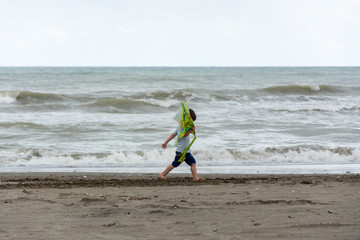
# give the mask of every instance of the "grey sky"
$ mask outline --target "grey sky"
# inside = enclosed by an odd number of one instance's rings
[[[0,66],[355,66],[360,66],[360,1],[356,0],[230,0],[184,0],[180,1],[164,0],[42,0],[0,0]]]

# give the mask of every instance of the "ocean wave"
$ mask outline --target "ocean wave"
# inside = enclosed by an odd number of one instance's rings
[[[268,109],[271,112],[275,112],[294,113],[307,113],[311,112],[328,113],[335,112],[339,113],[346,112],[355,112],[360,110],[360,105],[344,106],[338,106],[324,105],[322,106],[313,107],[309,106],[290,106],[286,108],[282,107],[276,108],[272,107]]]
[[[43,129],[44,127],[44,125],[39,124],[30,122],[26,122],[20,121],[22,122],[0,122],[0,127],[10,128],[15,127],[19,127],[29,129]]]
[[[34,103],[42,103],[58,101],[62,101],[64,98],[64,96],[63,95],[48,93],[43,93],[27,91],[21,91],[17,97],[16,96],[16,100],[23,104]]]
[[[258,150],[238,151],[234,150],[208,151],[201,151],[193,152],[198,155],[196,156],[209,165],[236,165],[279,164],[320,164],[343,163],[360,163],[360,148],[346,148],[340,147],[336,148],[318,147],[296,146],[297,147],[273,148],[269,147],[263,150]]]
[[[87,105],[93,107],[107,107],[120,109],[125,110],[129,110],[133,109],[138,110],[144,110],[148,107],[169,108],[180,105],[180,101],[189,100],[194,100],[196,97],[194,93],[185,89],[184,90],[162,91],[164,90],[136,93],[132,94],[132,95],[120,98],[118,97],[112,98],[114,97],[98,99],[94,102]]]
[[[147,166],[165,165],[169,160],[173,158],[173,151],[169,150],[163,151],[152,150],[146,151],[127,151],[107,153],[73,153],[63,154],[56,151],[35,149],[23,149],[19,150],[4,150],[0,151],[0,167],[29,166],[38,166],[61,167],[91,167],[114,166],[128,167],[131,166],[139,166],[143,165]]]
[[[342,147],[330,148],[322,146],[304,146],[299,146],[287,147],[281,148],[269,147],[265,149],[265,152],[269,153],[282,154],[286,154],[290,152],[295,152],[300,153],[308,151],[321,152],[325,152],[342,155],[343,156],[348,156],[352,155],[355,150],[359,150],[360,149]]]
[[[298,102],[298,100],[302,101],[311,99],[321,101],[328,100],[327,96],[328,97],[347,96],[352,96],[359,97],[360,88],[356,87],[350,87],[319,84],[321,85],[298,85],[293,85],[273,86],[269,87],[256,89],[243,89],[239,88],[227,89],[215,89],[206,92],[201,89],[197,89],[193,90],[197,95],[193,94],[194,100],[203,100],[210,101],[214,100],[223,102],[224,101],[241,101],[266,101],[273,100],[273,98],[292,97],[297,97],[297,99],[291,99]]]
[[[285,86],[275,86],[269,87],[262,89],[264,91],[268,93],[275,94],[298,94],[309,95],[317,93],[340,93],[345,92],[345,87],[326,85],[287,85]]]
[[[158,100],[171,99],[177,100],[192,99],[195,97],[193,91],[192,93],[191,89],[181,89],[183,90],[179,90],[163,91],[163,90],[148,92],[139,93],[134,95],[133,97],[135,98],[142,99],[149,98]]]
[[[206,166],[229,166],[264,165],[299,164],[341,164],[360,163],[360,149],[340,147],[333,148],[323,147],[296,146],[294,147],[274,148],[270,147],[262,150],[249,150],[245,151],[229,150],[201,150],[193,151],[194,156],[201,165]],[[174,153],[172,149],[162,150],[126,151],[107,153],[75,153],[63,154],[48,150],[29,149],[27,150],[6,150],[0,151],[0,166],[5,167],[28,166],[67,167],[106,167],[110,166],[123,167],[159,167],[168,165],[173,159]]]
[[[49,93],[43,93],[27,91],[18,91],[14,90],[16,91],[1,91],[0,94],[0,103],[12,103],[17,102],[21,104],[42,103],[58,101],[60,101],[64,99],[64,95],[53,94]]]
[[[141,111],[146,112],[152,110],[155,108],[159,109],[166,108],[166,109],[179,104],[179,102],[175,100],[167,100],[145,99],[137,99],[123,98],[119,99],[115,98],[111,98],[109,99],[100,99],[92,103],[86,104],[85,107],[88,108],[96,109],[100,111],[110,112],[113,113],[128,112]]]
[[[2,91],[0,94],[0,103],[10,104],[15,102],[21,105],[26,105],[26,109],[32,110],[51,109],[55,110],[74,109],[96,109],[100,111],[115,113],[140,110],[147,111],[147,110],[151,111],[155,108],[165,108],[167,109],[179,105],[179,99],[186,99],[186,95],[191,97],[191,93],[187,94],[181,91],[175,91],[171,92],[159,91],[137,94],[121,98],[115,97],[97,96],[96,93],[92,94],[75,94],[71,95],[61,94],[45,93],[26,91]],[[116,95],[114,92],[112,95]]]
[[[95,92],[71,94],[59,93],[46,93],[26,91],[4,91],[0,92],[0,103],[5,108],[15,103],[20,111],[75,111],[77,110],[84,111],[110,113],[136,113],[140,112],[147,113],[152,113],[155,111],[173,110],[179,106],[179,101],[186,100],[199,105],[205,109],[214,105],[222,107],[224,103],[229,104],[236,104],[242,107],[246,104],[252,103],[256,104],[261,103],[261,108],[271,112],[287,112],[291,113],[302,112],[354,112],[359,111],[360,107],[356,102],[352,103],[351,96],[345,95],[345,102],[338,102],[339,97],[331,96],[305,96],[312,92],[343,92],[344,88],[336,91],[337,87],[328,85],[310,86],[291,85],[287,86],[277,86],[255,90],[237,89],[218,89],[207,92],[200,89],[187,89],[167,91],[157,90],[146,92],[134,92],[130,93],[122,92]],[[290,103],[277,106],[278,101],[284,103],[284,101],[293,101]],[[298,93],[301,96],[287,96],[285,95]],[[276,103],[268,105],[262,102],[272,102]],[[321,101],[324,105],[317,104]],[[359,99],[357,95],[355,99]],[[319,99],[311,99],[315,97]]]
[[[15,102],[20,93],[19,91],[0,91],[0,103],[11,103]]]

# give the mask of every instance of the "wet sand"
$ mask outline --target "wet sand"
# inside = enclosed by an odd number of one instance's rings
[[[360,175],[205,175],[207,180],[202,182],[193,181],[188,175],[170,174],[167,180],[161,180],[154,174],[49,173],[0,173],[0,239],[183,239],[339,239],[351,239],[360,240]]]

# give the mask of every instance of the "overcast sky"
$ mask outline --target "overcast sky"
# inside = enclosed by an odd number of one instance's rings
[[[360,66],[360,0],[68,0],[0,0],[0,66]]]

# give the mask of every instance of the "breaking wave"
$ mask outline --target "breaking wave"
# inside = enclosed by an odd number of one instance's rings
[[[329,104],[321,106],[291,106],[285,107],[287,106],[282,106],[277,108],[272,106],[272,107],[268,109],[271,112],[277,112],[282,113],[280,112],[291,113],[309,113],[314,112],[325,113],[340,112],[338,113],[345,112],[355,112],[360,110],[360,105],[348,105],[350,106],[337,105],[333,106]]]
[[[155,150],[137,151],[127,151],[107,153],[76,153],[62,154],[52,151],[33,149],[13,151],[7,150],[0,151],[0,166],[5,167],[37,166],[56,167],[106,167],[110,166],[119,167],[160,167],[165,166],[171,162],[174,156],[174,151],[170,149],[162,151]],[[297,147],[279,148],[268,148],[261,150],[238,151],[234,150],[202,150],[192,151],[199,164],[206,166],[232,166],[294,164],[327,164],[360,163],[360,149],[339,147],[335,148],[319,147],[295,146]]]
[[[5,104],[9,104],[16,103],[22,105],[26,105],[28,109],[33,108],[37,110],[41,110],[41,106],[43,106],[45,110],[50,108],[53,109],[78,109],[76,108],[85,109],[95,109],[101,112],[123,112],[140,110],[144,111],[151,110],[154,108],[170,108],[179,105],[179,99],[186,99],[186,96],[191,96],[191,94],[187,94],[182,91],[167,92],[161,91],[138,94],[132,96],[116,97],[118,96],[108,97],[99,97],[95,95],[73,95],[59,94],[45,93],[26,91],[0,91],[0,103]]]
[[[201,151],[195,152],[199,158],[206,162],[206,165],[261,165],[284,164],[313,164],[356,163],[360,163],[360,148],[345,148],[341,147],[335,148],[318,147],[296,146],[297,147],[273,148],[267,148],[263,150],[257,150],[239,151],[235,150],[207,151]]]
[[[100,99],[92,103],[86,104],[85,108],[96,109],[102,111],[114,113],[123,112],[128,112],[139,111],[146,112],[154,109],[155,108],[169,108],[173,106],[177,106],[179,103],[175,100],[167,100],[145,99],[133,99],[126,98],[122,99]]]
[[[296,94],[309,95],[317,93],[341,93],[346,91],[345,87],[326,85],[289,85],[285,86],[274,86],[263,89],[265,92],[273,94]]]
[[[20,92],[18,91],[0,91],[0,103],[12,103],[16,101],[17,97],[18,97]]]
[[[162,91],[156,91],[143,93],[135,94],[134,97],[137,98],[150,98],[159,100],[166,99],[171,99],[182,100],[186,98],[188,99],[192,99],[194,98],[194,94],[192,93],[190,89],[182,89],[184,90]]]
[[[53,94],[49,93],[43,93],[27,91],[1,91],[0,94],[0,103],[10,103],[17,102],[21,104],[42,103],[58,101],[64,100],[64,95]]]

